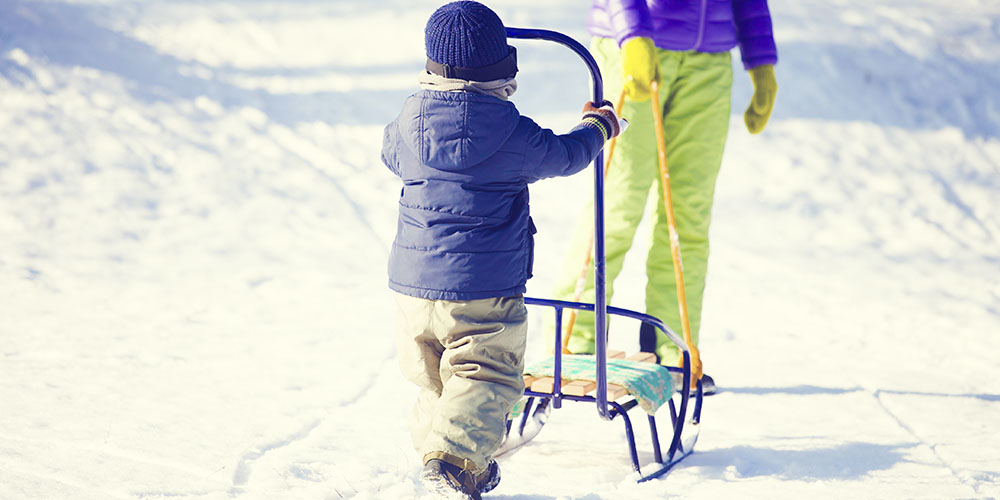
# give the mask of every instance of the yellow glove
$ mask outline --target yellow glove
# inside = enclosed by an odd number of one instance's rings
[[[650,96],[650,84],[654,78],[659,80],[658,68],[655,45],[650,38],[642,37],[635,37],[627,40],[621,48],[625,81],[624,87],[630,99],[639,102],[648,100]]]
[[[767,64],[754,67],[749,70],[754,89],[754,94],[750,104],[744,114],[745,123],[749,132],[753,134],[760,133],[764,128],[772,112],[777,91],[777,85],[773,65]]]

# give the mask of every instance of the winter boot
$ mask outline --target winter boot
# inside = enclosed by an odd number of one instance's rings
[[[701,380],[703,391],[703,395],[707,396],[716,394],[717,391],[715,383],[713,378],[707,374],[703,374]]]
[[[656,362],[660,364],[661,360],[659,353],[657,355],[657,334],[655,328],[651,324],[643,322],[640,326],[639,336],[640,346],[640,351],[654,353],[656,356]],[[704,396],[714,395],[717,391],[715,383],[711,376],[703,374],[701,379]],[[679,390],[683,383],[683,375],[677,372],[671,372],[674,386]]]
[[[715,394],[717,390],[713,378],[707,374],[703,374],[701,379],[703,395],[706,396],[710,396]],[[673,371],[671,373],[672,380],[677,392],[680,392],[681,388],[683,385],[683,374],[679,372]],[[695,395],[695,390],[691,390],[691,394]]]
[[[482,500],[477,484],[475,475],[470,471],[462,468],[442,459],[436,458],[430,458],[426,462],[420,477],[421,482],[427,490],[447,499],[464,500]]]
[[[484,494],[491,491],[496,488],[500,481],[500,470],[499,466],[495,460],[491,458],[488,463],[486,470],[482,471],[476,478],[476,487],[480,494]]]

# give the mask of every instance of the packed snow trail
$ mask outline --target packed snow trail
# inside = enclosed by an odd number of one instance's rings
[[[413,391],[395,369],[392,298],[385,285],[385,258],[393,237],[398,182],[378,161],[383,125],[393,118],[423,64],[422,26],[438,1],[232,2],[45,1],[0,0],[0,374],[0,499],[66,499],[149,498],[420,498],[419,459],[410,447],[406,422]],[[1000,365],[1000,46],[1000,9],[989,1],[771,1],[780,55],[776,114],[762,136],[748,136],[740,117],[750,95],[749,79],[736,67],[731,135],[717,192],[701,351],[722,392],[707,401],[697,451],[663,480],[635,485],[620,422],[602,423],[588,404],[560,409],[535,441],[502,460],[504,481],[488,498],[522,500],[652,498],[1000,498]],[[557,130],[571,127],[589,90],[586,70],[568,50],[540,42],[517,41],[521,70],[515,102],[524,113]],[[539,228],[533,296],[548,296],[579,201],[591,195],[589,174],[533,186],[533,214]],[[554,28],[586,42],[584,7],[575,0],[490,2],[510,26]],[[616,286],[615,305],[642,309],[644,234]],[[616,322],[611,347],[635,350],[635,327]],[[545,354],[536,334],[531,357]]]

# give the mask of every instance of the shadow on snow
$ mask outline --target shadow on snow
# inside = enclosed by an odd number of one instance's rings
[[[734,471],[739,478],[770,477],[792,480],[842,480],[859,478],[880,470],[887,470],[904,461],[905,450],[916,444],[887,445],[853,442],[832,447],[801,450],[782,450],[744,446],[704,451],[691,455],[688,467],[704,467],[720,469],[714,474],[722,477]]]
[[[758,395],[780,394],[804,396],[819,395],[832,395],[862,392],[870,392],[862,387],[840,388],[832,388],[809,385],[799,385],[797,386],[773,387],[727,387],[719,389],[719,393],[728,393]],[[930,392],[877,389],[871,392],[875,395],[883,394],[909,396],[915,396],[976,399],[991,402],[1000,402],[1000,394],[949,393],[938,393]]]

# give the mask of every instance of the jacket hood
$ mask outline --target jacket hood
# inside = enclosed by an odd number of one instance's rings
[[[423,164],[436,169],[448,171],[460,171],[477,165],[497,152],[506,142],[517,126],[520,116],[514,104],[494,97],[467,92],[450,92],[430,90],[421,90],[406,100],[398,120],[403,142],[413,151]]]

